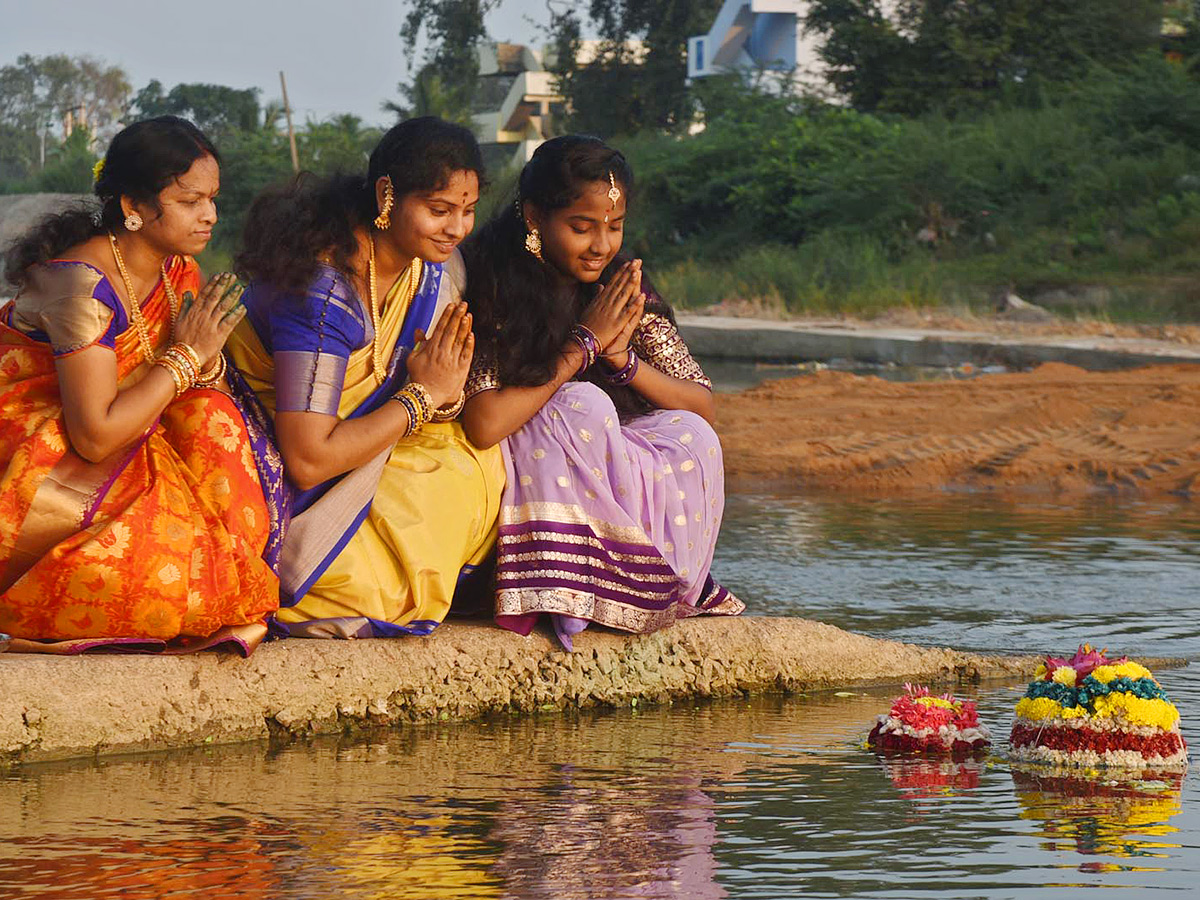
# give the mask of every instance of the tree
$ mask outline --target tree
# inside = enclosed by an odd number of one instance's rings
[[[62,54],[38,58],[25,53],[13,64],[0,67],[0,180],[7,182],[22,181],[40,170],[62,142],[81,129],[86,138],[84,151],[90,150],[95,141],[105,139],[118,127],[126,109],[130,86],[123,70],[87,56],[70,57]],[[67,157],[78,156],[76,147]]]
[[[857,109],[915,114],[938,108],[950,114],[986,107],[1008,93],[1035,97],[1042,83],[1069,80],[1080,75],[1091,63],[1127,60],[1157,43],[1163,15],[1163,0],[992,0],[984,3],[967,0],[901,0],[887,5],[880,0],[812,0],[805,27],[826,37],[821,53],[833,83]]]
[[[156,78],[136,94],[132,105],[140,118],[162,115],[174,115],[189,119],[205,132],[218,137],[235,130],[249,131],[259,127],[260,109],[258,100],[259,88],[238,89],[221,85],[198,83],[180,83],[164,94],[162,84]]]
[[[411,66],[415,47],[423,31],[428,42],[423,62],[412,84],[398,86],[408,103],[398,104],[388,103],[384,106],[402,116],[432,114],[469,126],[472,120],[472,102],[478,76],[478,46],[487,36],[483,18],[499,5],[499,0],[405,0],[409,9],[400,33]]]
[[[574,9],[552,13],[550,31],[556,54],[560,91],[568,104],[570,129],[606,136],[632,133],[645,128],[674,131],[686,128],[693,120],[694,98],[687,88],[687,37],[708,31],[722,4],[719,0],[590,0],[586,16],[602,38],[594,56],[581,58],[583,23]]]

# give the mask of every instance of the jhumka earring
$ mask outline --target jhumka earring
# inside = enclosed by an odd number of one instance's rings
[[[375,227],[379,230],[385,230],[390,227],[390,213],[394,204],[394,190],[390,177],[385,176],[384,193],[383,201],[378,216],[373,220]]]
[[[527,224],[528,232],[525,239],[525,249],[533,255],[540,261],[544,261],[541,252],[542,246],[542,242],[539,231],[536,227]]]
[[[607,197],[612,203],[612,207],[610,214],[606,214],[604,218],[604,223],[607,224],[611,213],[616,211],[618,201],[620,200],[622,193],[616,184],[614,174],[609,171],[610,189],[607,193]]]
[[[139,214],[135,212],[131,212],[125,217],[124,224],[125,228],[131,232],[136,232],[145,224]]]

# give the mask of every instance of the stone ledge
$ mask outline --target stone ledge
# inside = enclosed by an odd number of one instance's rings
[[[576,652],[567,654],[541,632],[524,638],[483,623],[451,622],[427,638],[346,642],[291,640],[264,645],[249,659],[213,653],[176,657],[102,655],[77,658],[0,654],[0,762],[13,763],[164,749],[267,738],[274,733],[335,733],[361,726],[478,717],[491,712],[671,701],[675,699],[920,681],[942,684],[996,677],[1028,677],[1039,660],[1034,657],[991,657],[869,638],[814,621],[790,618],[746,617],[738,619],[690,619],[648,637],[590,630],[576,639]]]
[[[790,362],[823,361],[838,359],[908,366],[953,367],[967,362],[980,366],[996,364],[1018,369],[1034,367],[1047,362],[1062,362],[1090,370],[1114,370],[1155,364],[1200,363],[1200,348],[1149,339],[1092,337],[1008,337],[983,333],[861,325],[845,325],[682,314],[678,318],[681,333],[695,355],[706,358]]]

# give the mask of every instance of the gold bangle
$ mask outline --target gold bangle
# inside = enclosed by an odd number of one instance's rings
[[[438,408],[434,410],[431,417],[431,421],[436,422],[444,422],[453,420],[459,415],[465,404],[466,398],[465,391],[460,391],[459,397],[453,403],[448,406]]]
[[[194,364],[191,357],[177,345],[172,345],[162,353],[161,358],[172,360],[179,368],[189,386],[194,383],[199,373],[198,366]]]
[[[175,386],[175,397],[177,398],[186,390],[185,377],[178,364],[174,359],[168,359],[165,355],[159,357],[154,364],[163,367],[169,374]]]
[[[418,382],[410,382],[401,390],[409,392],[420,404],[422,408],[422,412],[423,424],[431,420],[435,409],[431,396],[427,388],[422,384]]]
[[[212,388],[216,386],[224,376],[227,370],[227,364],[223,353],[219,353],[216,362],[208,372],[200,372],[193,384],[198,388]]]
[[[197,351],[190,345],[185,342],[179,341],[175,341],[169,349],[175,350],[183,354],[193,366],[198,377],[202,367],[202,361]]]

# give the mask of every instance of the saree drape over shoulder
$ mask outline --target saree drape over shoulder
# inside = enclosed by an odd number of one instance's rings
[[[427,424],[419,433],[401,440],[368,463],[297,496],[292,527],[285,542],[281,562],[283,600],[273,625],[280,634],[315,637],[376,637],[430,633],[446,616],[457,589],[468,586],[493,549],[504,471],[500,449],[478,450],[466,439],[459,422]],[[370,312],[343,272],[323,265],[303,296],[281,295],[269,285],[253,284],[245,297],[250,313],[231,337],[229,353],[270,412],[305,411],[351,419],[380,408],[406,382],[408,353],[414,348],[416,330],[430,331],[446,306],[462,294],[462,261],[456,254],[446,266],[425,263],[412,298],[401,295],[402,278],[385,299],[380,314],[380,345],[388,364],[382,385],[374,378],[372,346],[373,326]]]
[[[651,632],[684,617],[702,614],[737,615],[745,606],[713,580],[709,573],[724,506],[723,464],[718,436],[702,417],[687,411],[657,410],[622,422],[610,395],[594,384],[576,381],[563,385],[528,423],[504,441],[508,479],[504,494],[497,547],[496,621],[508,629],[528,635],[540,613],[549,613],[560,640],[570,650],[572,636],[592,622],[631,632]],[[641,360],[672,376],[712,386],[690,353],[671,320],[657,313],[646,313],[631,342]],[[467,395],[501,387],[495,367],[481,356],[468,383]]]
[[[281,461],[265,430],[269,424],[251,394],[194,388],[172,402],[139,439],[100,462],[88,462],[72,449],[65,426],[54,359],[98,345],[116,353],[119,387],[134,385],[150,369],[122,302],[103,273],[84,263],[59,259],[33,269],[23,291],[0,311],[0,629],[20,639],[9,649],[76,652],[97,647],[138,650],[188,650],[229,640],[247,654],[267,632],[263,618],[278,606],[278,579],[272,570],[287,519]],[[169,338],[169,303],[161,281],[141,308],[155,347]],[[175,257],[165,269],[177,297],[199,288],[199,271],[193,260]]]

